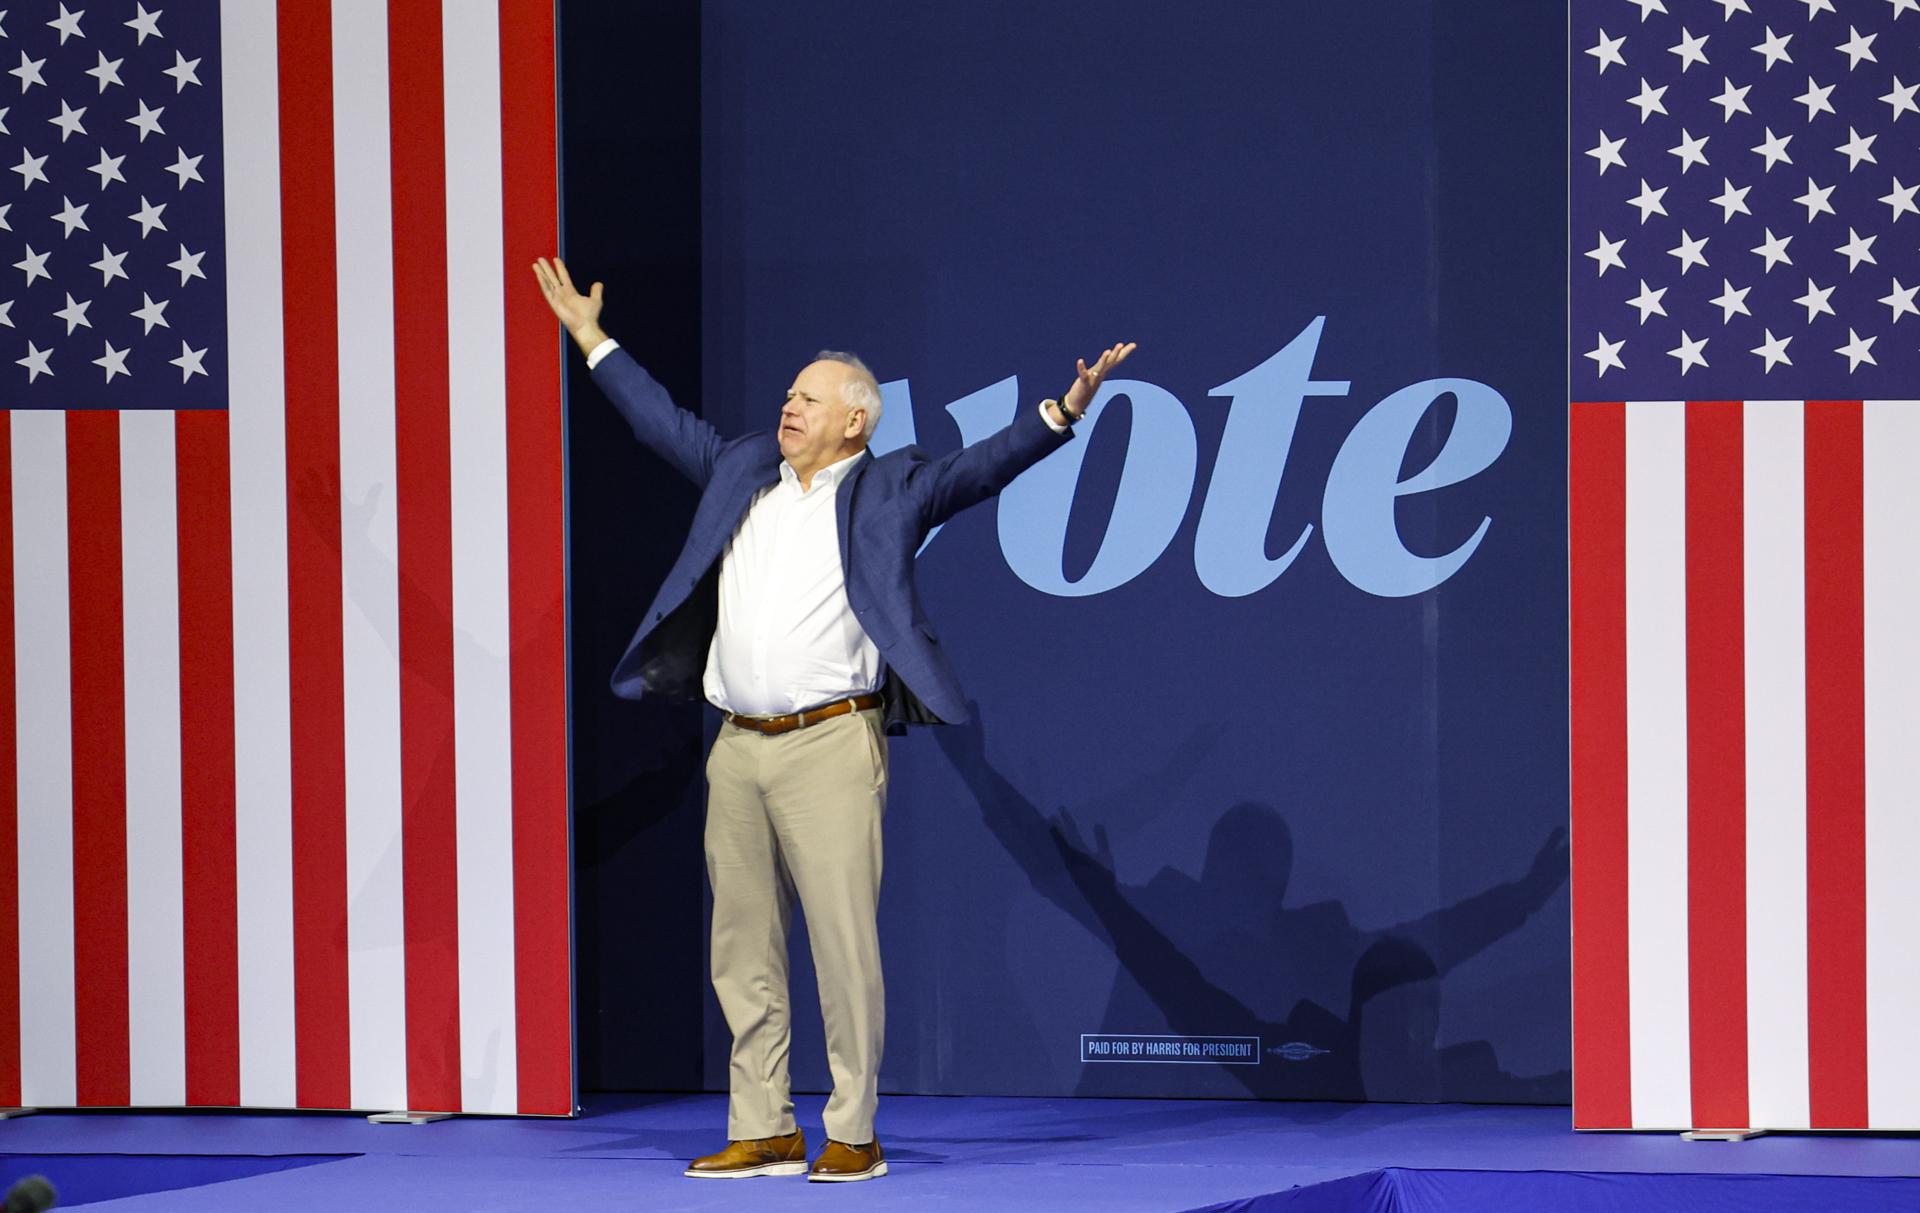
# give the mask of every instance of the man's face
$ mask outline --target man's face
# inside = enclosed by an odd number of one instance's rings
[[[785,459],[797,468],[817,469],[837,460],[845,442],[857,436],[864,419],[846,405],[843,391],[854,371],[846,364],[828,360],[812,362],[795,378],[781,410],[778,434],[780,448]]]

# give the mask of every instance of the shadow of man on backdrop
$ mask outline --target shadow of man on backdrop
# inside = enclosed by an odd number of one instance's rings
[[[1106,1033],[1260,1037],[1260,1063],[1178,1067],[1223,1073],[1247,1094],[1266,1098],[1419,1101],[1459,1100],[1558,1101],[1566,1094],[1565,1072],[1526,1078],[1504,1073],[1487,1041],[1438,1046],[1442,977],[1516,929],[1550,899],[1568,878],[1566,831],[1552,830],[1521,877],[1407,922],[1376,931],[1357,927],[1339,902],[1285,903],[1293,856],[1292,831],[1276,808],[1250,800],[1230,807],[1214,825],[1199,879],[1168,866],[1137,887],[1121,883],[1104,826],[1094,825],[1091,841],[1065,808],[1052,819],[995,770],[985,756],[985,721],[976,710],[973,724],[937,730],[938,742],[979,803],[985,823],[1041,895],[1112,946],[1118,967],[1098,1031]],[[1146,1086],[1138,1064],[1086,1064],[1077,1095],[1139,1094]],[[1216,1081],[1204,1082],[1206,1093],[1236,1093]]]

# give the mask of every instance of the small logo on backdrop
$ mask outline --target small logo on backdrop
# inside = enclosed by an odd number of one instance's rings
[[[1292,1041],[1273,1048],[1268,1051],[1289,1062],[1302,1062],[1317,1056],[1326,1054],[1330,1051],[1303,1041]]]
[[[1256,1036],[1203,1036],[1104,1034],[1082,1034],[1080,1038],[1080,1059],[1082,1063],[1119,1062],[1172,1064],[1225,1064],[1258,1065],[1262,1058],[1261,1040]]]

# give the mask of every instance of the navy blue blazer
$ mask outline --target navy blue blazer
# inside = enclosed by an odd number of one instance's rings
[[[919,601],[913,577],[914,557],[928,532],[964,508],[997,494],[1014,477],[1071,438],[1048,427],[1036,407],[1022,407],[1011,424],[982,441],[937,459],[914,445],[856,462],[835,492],[839,547],[849,604],[886,664],[887,731],[903,732],[906,723],[964,722],[966,698]],[[623,349],[615,349],[595,367],[593,377],[640,439],[700,488],[701,494],[688,538],[611,677],[614,694],[637,700],[647,693],[698,699],[718,611],[717,579],[721,555],[759,490],[778,482],[781,456],[775,431],[763,430],[727,441],[707,422],[675,406],[666,391]]]

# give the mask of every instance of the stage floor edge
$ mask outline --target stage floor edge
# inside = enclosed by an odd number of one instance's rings
[[[1565,1107],[1540,1107],[893,1096],[883,1099],[879,1132],[891,1172],[882,1180],[833,1188],[847,1206],[952,1210],[1244,1210],[1248,1213],[1345,1213],[1378,1209],[1549,1208],[1568,1213],[1587,1208],[1913,1209],[1920,1213],[1920,1137],[1775,1134],[1740,1143],[1686,1142],[1671,1134],[1575,1134]],[[723,1145],[726,1101],[716,1095],[594,1095],[576,1120],[461,1118],[420,1126],[369,1125],[361,1115],[250,1112],[53,1112],[0,1123],[0,1182],[41,1170],[62,1190],[62,1206],[128,1212],[191,1208],[201,1213],[269,1209],[290,1213],[360,1207],[388,1210],[597,1210],[817,1209],[821,1187],[792,1176],[719,1182],[683,1178],[686,1161]],[[819,1096],[798,1099],[800,1123],[816,1150],[822,1142]]]

